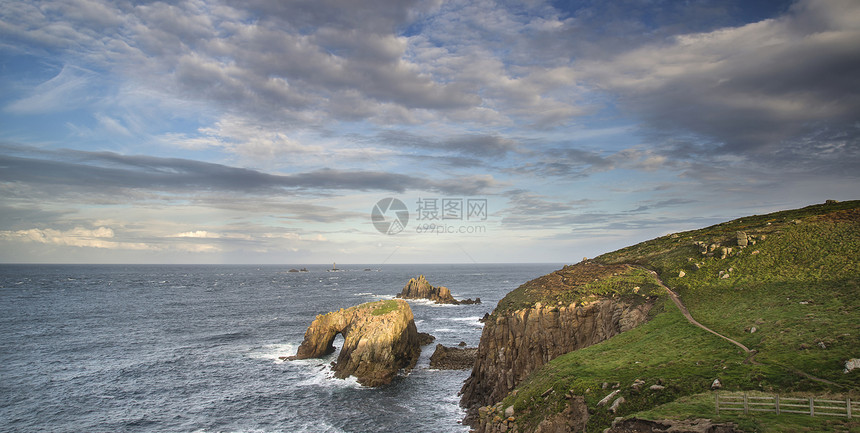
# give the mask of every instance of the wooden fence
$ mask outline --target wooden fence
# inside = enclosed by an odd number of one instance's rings
[[[812,416],[834,416],[851,418],[856,415],[860,419],[860,402],[852,402],[850,398],[842,400],[811,398],[782,397],[778,395],[751,395],[747,392],[741,393],[726,393],[716,392],[715,397],[717,415],[722,411],[738,411],[747,414],[755,412],[786,413],[804,414]]]

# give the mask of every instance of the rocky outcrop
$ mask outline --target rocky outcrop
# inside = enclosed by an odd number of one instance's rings
[[[562,354],[598,343],[645,322],[654,300],[649,297],[643,301],[599,298],[591,302],[564,306],[552,305],[544,306],[538,303],[531,307],[491,317],[485,324],[472,373],[462,388],[461,405],[470,410],[466,421],[474,423],[478,407],[491,405],[501,400],[533,370]]]
[[[417,278],[411,278],[401,292],[395,297],[406,299],[427,299],[440,304],[473,304],[480,303],[480,297],[474,300],[470,299],[459,301],[454,298],[448,288],[443,286],[435,287],[430,284],[422,274]]]
[[[435,351],[430,358],[430,368],[449,370],[466,370],[473,367],[477,352],[477,348],[469,348],[447,347],[441,344],[437,344]]]
[[[606,431],[608,433],[715,433],[744,433],[734,423],[713,423],[713,421],[707,419],[685,420],[664,420],[654,421],[633,418],[614,422],[611,428]]]
[[[572,396],[568,401],[567,405],[563,411],[557,414],[548,417],[541,422],[534,433],[564,433],[585,431],[589,416],[588,409],[583,396]]]
[[[400,369],[412,369],[420,356],[419,338],[412,312],[407,302],[400,300],[387,300],[369,303],[317,316],[306,332],[302,343],[293,359],[319,358],[334,352],[333,342],[337,334],[342,334],[344,338],[343,346],[333,367],[335,377],[345,378],[351,375],[356,377],[360,384],[373,387],[390,383]]]

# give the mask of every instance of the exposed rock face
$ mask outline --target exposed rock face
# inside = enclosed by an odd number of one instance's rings
[[[573,396],[569,401],[567,406],[562,412],[546,418],[539,424],[535,433],[557,433],[580,432],[585,430],[589,417],[588,409],[583,396]]]
[[[677,421],[679,420],[668,420],[652,421],[633,418],[614,422],[611,428],[607,430],[607,433],[666,433],[670,432],[675,433],[744,433],[734,423],[716,424],[710,420],[704,419]]]
[[[476,298],[475,300],[469,299],[463,301],[459,301],[454,298],[448,288],[443,286],[435,287],[430,284],[423,275],[419,275],[418,279],[412,277],[397,297],[405,299],[427,299],[440,304],[470,304],[481,303],[480,298]]]
[[[466,370],[471,368],[474,364],[477,352],[477,348],[468,348],[446,347],[441,344],[437,344],[435,351],[430,359],[430,368],[453,370]]]
[[[343,334],[344,343],[333,369],[337,378],[345,378],[351,375],[356,377],[359,383],[366,386],[378,386],[390,383],[399,370],[413,368],[420,354],[419,338],[412,312],[407,302],[399,300],[393,300],[373,302],[317,316],[306,332],[304,339],[293,359],[317,358],[332,353],[335,349],[332,344],[337,334]]]
[[[501,400],[533,370],[562,354],[598,343],[645,322],[654,300],[636,303],[629,301],[602,298],[586,304],[572,304],[568,306],[543,306],[539,303],[534,306],[491,318],[485,324],[472,373],[462,388],[461,405],[470,410],[466,422],[475,422],[477,407],[491,405]]]
[[[585,431],[589,416],[588,409],[583,396],[569,396],[566,407],[560,412],[543,419],[534,431],[536,433],[565,433]],[[522,430],[517,423],[517,419],[513,405],[503,409],[500,402],[493,406],[486,406],[479,409],[473,431],[477,433],[519,433],[530,430]]]

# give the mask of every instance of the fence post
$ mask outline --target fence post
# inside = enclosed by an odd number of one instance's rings
[[[852,409],[851,404],[852,406],[851,399],[848,397],[846,397],[846,402],[847,416],[850,420],[852,417]]]
[[[814,401],[812,397],[809,397],[809,402],[810,416],[815,416],[814,411]]]
[[[775,394],[774,405],[775,403],[775,411],[778,416],[780,413],[780,407],[779,394]]]
[[[715,394],[715,400],[716,412],[718,416],[720,411],[719,398],[719,391],[716,391]],[[849,404],[849,413],[850,411],[850,402]]]
[[[747,393],[746,390],[743,394],[743,402],[744,414],[748,414],[748,402]]]

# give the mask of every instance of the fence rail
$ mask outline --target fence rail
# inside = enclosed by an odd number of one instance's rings
[[[812,416],[834,416],[852,418],[857,415],[860,419],[860,402],[852,402],[850,398],[842,400],[822,399],[812,398],[782,397],[777,394],[773,395],[750,395],[746,392],[742,393],[724,393],[718,392],[714,394],[717,414],[723,411],[739,411],[747,414],[755,412],[786,413],[804,414]]]

